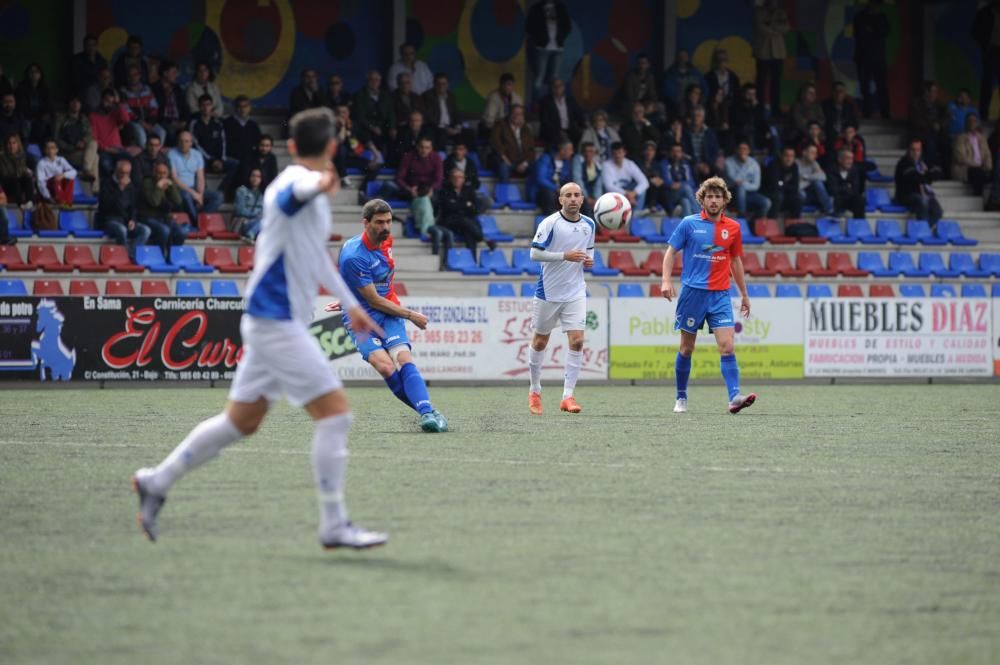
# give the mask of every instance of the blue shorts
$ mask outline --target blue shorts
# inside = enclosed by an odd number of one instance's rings
[[[728,291],[715,291],[686,286],[683,286],[676,308],[675,317],[675,328],[694,334],[702,327],[704,322],[708,321],[710,332],[720,328],[735,327],[731,299]]]
[[[350,327],[349,323],[345,323],[345,327],[355,345],[366,362],[372,352],[382,349],[386,350],[403,344],[412,349],[405,328],[405,324],[402,318],[387,315],[380,323],[384,333],[382,337],[371,335],[361,344]]]

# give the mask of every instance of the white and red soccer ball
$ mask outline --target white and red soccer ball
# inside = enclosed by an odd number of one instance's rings
[[[597,224],[609,231],[616,231],[626,226],[631,218],[632,208],[627,198],[623,194],[608,192],[598,198],[594,206],[594,219]]]

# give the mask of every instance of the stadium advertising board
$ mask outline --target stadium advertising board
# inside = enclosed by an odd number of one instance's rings
[[[990,376],[994,372],[991,306],[990,299],[969,298],[957,299],[872,299],[835,298],[807,300],[805,308],[806,345],[805,366],[807,376]]]
[[[610,325],[611,379],[662,380],[674,378],[675,358],[679,347],[680,333],[674,329],[675,301],[647,298],[611,300]],[[737,357],[742,376],[749,378],[801,378],[804,334],[802,324],[802,299],[765,299],[753,299],[751,318],[744,320],[737,315],[736,335]],[[692,378],[719,378],[719,355],[714,340],[705,326],[699,334],[699,341],[692,360]],[[738,312],[738,300],[733,300],[734,312]]]
[[[1000,299],[994,298],[992,302],[993,318],[992,338],[993,344],[994,369],[996,375],[1000,377]]]

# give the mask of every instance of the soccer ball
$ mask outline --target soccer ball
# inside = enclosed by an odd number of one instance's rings
[[[594,206],[594,218],[597,224],[609,231],[617,231],[626,225],[631,217],[632,210],[629,202],[624,195],[617,193],[606,193],[598,198]]]

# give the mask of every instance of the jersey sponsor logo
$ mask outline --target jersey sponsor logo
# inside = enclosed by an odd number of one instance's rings
[[[695,228],[693,231],[694,234],[701,235],[707,235],[708,233],[709,232],[705,229],[699,228]]]
[[[725,251],[725,248],[718,245],[710,244],[703,244],[702,247],[702,251],[714,254]]]

